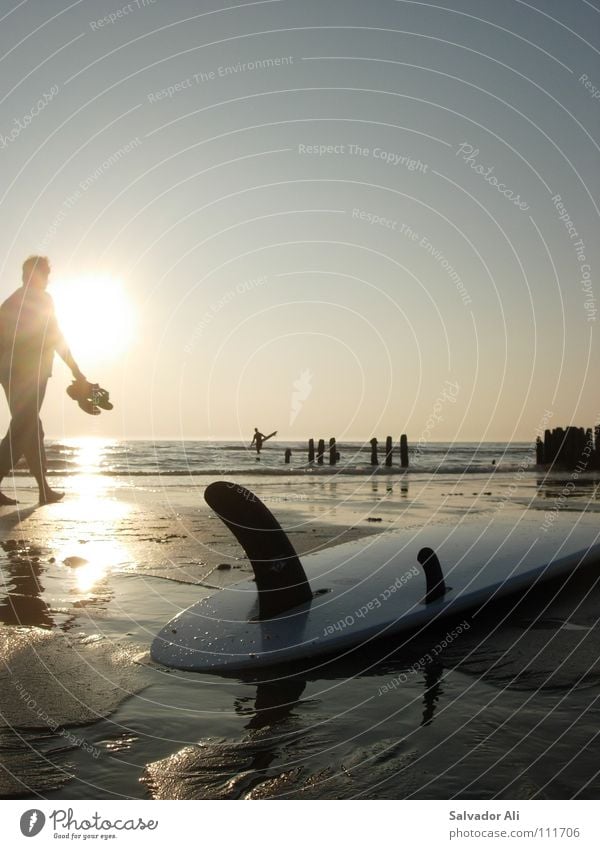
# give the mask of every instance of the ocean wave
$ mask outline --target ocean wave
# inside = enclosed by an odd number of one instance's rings
[[[116,478],[177,477],[183,478],[196,477],[224,477],[239,476],[262,477],[267,476],[290,477],[350,476],[369,477],[398,477],[423,475],[448,476],[467,476],[484,475],[488,478],[492,475],[496,478],[509,478],[517,473],[522,474],[518,466],[499,468],[453,466],[415,467],[404,469],[397,467],[332,467],[328,466],[308,468],[286,468],[265,466],[260,468],[246,467],[233,468],[169,469],[154,470],[144,469],[58,469],[48,468],[48,476],[75,477],[82,474]],[[578,480],[600,481],[599,473],[589,472],[580,474]],[[28,470],[19,467],[13,474],[20,476],[28,476]],[[528,473],[532,477],[539,472],[533,466]]]
[[[67,476],[81,474],[120,478],[171,477],[277,476],[284,477],[324,477],[341,476],[378,477],[412,475],[503,475],[536,471],[533,445],[528,443],[432,443],[420,446],[418,452],[409,444],[409,469],[400,468],[397,440],[394,445],[393,466],[385,466],[384,441],[379,442],[379,466],[370,466],[370,445],[366,442],[337,442],[337,448],[341,455],[340,463],[330,467],[327,444],[323,465],[308,464],[307,441],[271,442],[265,446],[258,463],[256,454],[247,443],[227,441],[222,442],[165,440],[159,441],[97,440],[91,441],[61,439],[47,442],[48,469],[50,474]],[[288,447],[292,452],[291,464],[284,464],[284,451]],[[26,474],[25,466],[20,463],[17,474]],[[96,446],[88,451],[89,444]]]

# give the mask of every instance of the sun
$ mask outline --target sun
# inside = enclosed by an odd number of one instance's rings
[[[82,365],[95,364],[113,360],[123,354],[132,344],[134,337],[135,315],[132,303],[121,280],[109,274],[91,274],[52,280],[49,289],[55,304],[59,324],[74,356]]]

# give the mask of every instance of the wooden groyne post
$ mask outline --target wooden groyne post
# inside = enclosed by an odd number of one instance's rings
[[[406,434],[401,434],[400,444],[401,466],[403,468],[408,468],[409,464],[408,443]]]
[[[378,447],[378,442],[377,438],[373,437],[370,441],[371,449],[371,456],[370,463],[375,466],[379,465],[378,458],[378,452],[377,445]]]
[[[386,467],[392,467],[393,451],[393,441],[391,435],[386,437],[385,462]]]
[[[317,465],[323,465],[324,459],[325,443],[323,439],[319,439],[318,443],[317,452]]]
[[[571,426],[565,428],[557,427],[552,430],[545,429],[543,442],[539,435],[536,439],[536,464],[572,470],[576,469],[580,472],[589,471],[600,468],[600,427],[595,425],[595,429]]]
[[[335,436],[329,439],[329,465],[336,465],[339,455],[337,448]]]
[[[324,439],[319,439],[315,450],[315,439],[311,438],[308,441],[308,463],[314,463],[316,454],[316,461],[318,465],[324,465],[326,446]],[[340,461],[340,454],[336,437],[330,437],[328,443],[328,461],[330,466],[334,466]],[[408,468],[409,462],[408,442],[406,434],[402,434],[400,440],[400,463],[402,468]],[[390,469],[393,465],[394,445],[393,436],[387,436],[385,442],[385,466]],[[377,438],[373,436],[370,440],[370,465],[379,466],[378,448],[379,442]],[[291,458],[292,449],[287,449],[285,462],[289,463],[288,451]]]
[[[536,465],[543,465],[544,461],[544,443],[539,435],[536,439]]]

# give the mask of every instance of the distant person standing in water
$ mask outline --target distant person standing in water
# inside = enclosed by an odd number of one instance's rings
[[[278,433],[275,431],[270,434],[266,436],[259,431],[258,428],[255,428],[250,448],[256,443],[257,460],[261,450],[262,449],[263,443]]]
[[[62,500],[64,493],[51,490],[46,477],[46,460],[44,446],[44,433],[39,414],[44,398],[48,379],[51,375],[55,350],[71,370],[75,379],[85,380],[59,328],[52,299],[46,291],[50,270],[48,258],[41,256],[31,256],[24,263],[22,269],[22,284],[0,307],[0,381],[5,391],[11,415],[10,427],[0,445],[0,482],[24,455],[30,470],[38,485],[40,503],[45,504]],[[18,503],[0,492],[0,505],[10,505]]]
[[[263,434],[255,426],[254,433],[250,448],[256,443],[256,450],[258,456],[262,448],[263,443],[265,439],[265,435]]]

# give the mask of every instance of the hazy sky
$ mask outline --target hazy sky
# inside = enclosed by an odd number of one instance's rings
[[[69,372],[57,362],[44,413],[45,430],[51,436],[90,434],[124,437],[247,438],[256,425],[290,440],[314,436],[363,439],[407,432],[410,440],[532,439],[541,420],[592,425],[600,416],[598,330],[599,280],[600,4],[581,0],[439,0],[438,4],[400,0],[274,0],[241,3],[198,0],[77,0],[1,0],[0,5],[0,247],[2,299],[20,284],[20,263],[33,251],[50,255],[57,301],[65,281],[79,293],[63,311],[66,328],[81,313],[72,346],[84,372],[110,389],[117,408],[95,421],[83,415],[64,393]],[[106,355],[99,355],[98,339],[106,339]],[[111,307],[125,312],[111,322]]]

